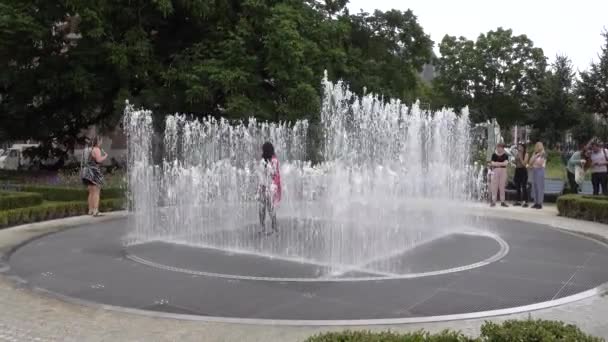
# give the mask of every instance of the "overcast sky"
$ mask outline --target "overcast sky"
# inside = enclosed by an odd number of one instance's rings
[[[371,13],[374,9],[386,10],[395,9],[404,10],[411,9],[426,32],[437,45],[445,34],[460,36],[475,40],[479,34],[500,27],[513,29],[514,34],[526,34],[537,46],[542,48],[551,62],[557,54],[567,54],[573,62],[574,69],[586,70],[592,60],[597,61],[597,56],[603,43],[601,33],[604,28],[608,29],[608,0],[579,0],[575,1],[557,0],[550,1],[540,0],[411,0],[350,0],[349,8],[353,14],[361,9]]]

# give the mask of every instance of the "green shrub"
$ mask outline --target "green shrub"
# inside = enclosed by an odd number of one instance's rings
[[[78,201],[72,201],[68,202],[47,202],[37,206],[0,211],[0,227],[5,227],[42,221],[86,214],[88,210],[88,206],[86,202]],[[124,209],[124,201],[121,199],[108,199],[100,201],[100,211],[114,211]]]
[[[17,192],[0,192],[0,210],[5,210],[19,208],[28,207],[38,205],[42,203],[43,199],[42,195],[37,193]]]
[[[508,320],[499,325],[488,321],[481,328],[481,332],[480,341],[497,342],[541,341],[558,341],[597,342],[603,341],[603,339],[591,336],[584,333],[576,326],[556,321],[534,320]]]
[[[314,336],[306,340],[306,342],[424,342],[462,342],[475,341],[475,339],[470,338],[458,332],[445,331],[438,334],[431,334],[427,332],[420,331],[420,332],[400,334],[393,332],[382,332],[358,331],[347,331],[343,332],[335,332],[322,334]]]
[[[461,333],[447,330],[437,334],[432,334],[423,331],[401,334],[393,332],[348,331],[340,332],[333,332],[316,335],[307,339],[306,342],[454,342],[505,342],[552,341],[567,342],[571,341],[584,342],[600,342],[605,340],[584,333],[574,325],[569,325],[556,321],[532,320],[511,320],[498,324],[486,321],[481,328],[481,334],[477,339],[466,336]]]
[[[32,192],[41,194],[46,201],[82,201],[87,199],[88,193],[87,189],[83,187],[81,188],[56,187],[46,186],[38,186],[26,185],[21,188],[22,191]],[[100,197],[103,199],[109,199],[124,198],[124,190],[120,188],[102,188]]]
[[[561,216],[604,223],[608,223],[608,201],[606,197],[602,196],[593,197],[580,195],[569,194],[558,197],[557,206],[560,217]]]

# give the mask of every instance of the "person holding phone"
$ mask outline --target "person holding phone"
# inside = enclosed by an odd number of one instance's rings
[[[491,189],[492,193],[491,206],[494,207],[498,199],[500,199],[502,207],[508,207],[505,201],[505,191],[507,179],[507,174],[508,156],[505,150],[503,143],[499,143],[496,148],[496,152],[491,157],[490,167],[492,170],[490,184],[491,182]]]
[[[101,148],[102,140],[100,137],[95,137],[92,142],[92,147],[85,165],[82,171],[82,180],[88,189],[88,214],[94,216],[100,216],[99,209],[100,195],[100,191],[104,183],[104,178],[100,166],[105,161],[108,156]]]
[[[533,181],[533,190],[534,200],[535,204],[530,208],[537,209],[542,209],[544,200],[544,186],[545,170],[547,158],[543,143],[541,142],[537,142],[534,148],[534,152],[531,158],[530,157],[529,165],[532,169]]]
[[[608,154],[606,149],[602,145],[599,141],[593,141],[591,144],[591,153],[590,157],[591,161],[591,174],[593,189],[593,195],[599,195],[600,191],[600,187],[603,195],[608,195],[607,182],[608,184]]]

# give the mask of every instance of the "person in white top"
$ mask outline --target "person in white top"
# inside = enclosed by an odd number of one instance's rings
[[[532,169],[533,181],[533,195],[535,204],[530,208],[537,209],[541,209],[544,201],[544,180],[545,176],[546,156],[545,150],[542,142],[537,142],[535,145],[533,154],[529,161],[529,165]]]
[[[608,195],[607,182],[608,184],[608,151],[602,146],[600,142],[596,140],[591,143],[591,153],[590,157],[591,161],[591,171],[593,190],[593,195],[599,195],[600,191],[600,186],[603,195]]]

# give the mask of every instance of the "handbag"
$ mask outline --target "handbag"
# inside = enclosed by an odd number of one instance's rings
[[[90,167],[84,162],[86,146],[83,150],[81,161],[80,170],[80,176],[81,180],[92,180],[92,173],[93,173]]]
[[[575,181],[580,187],[584,181],[585,173],[583,167],[582,167],[578,165],[575,168]]]

